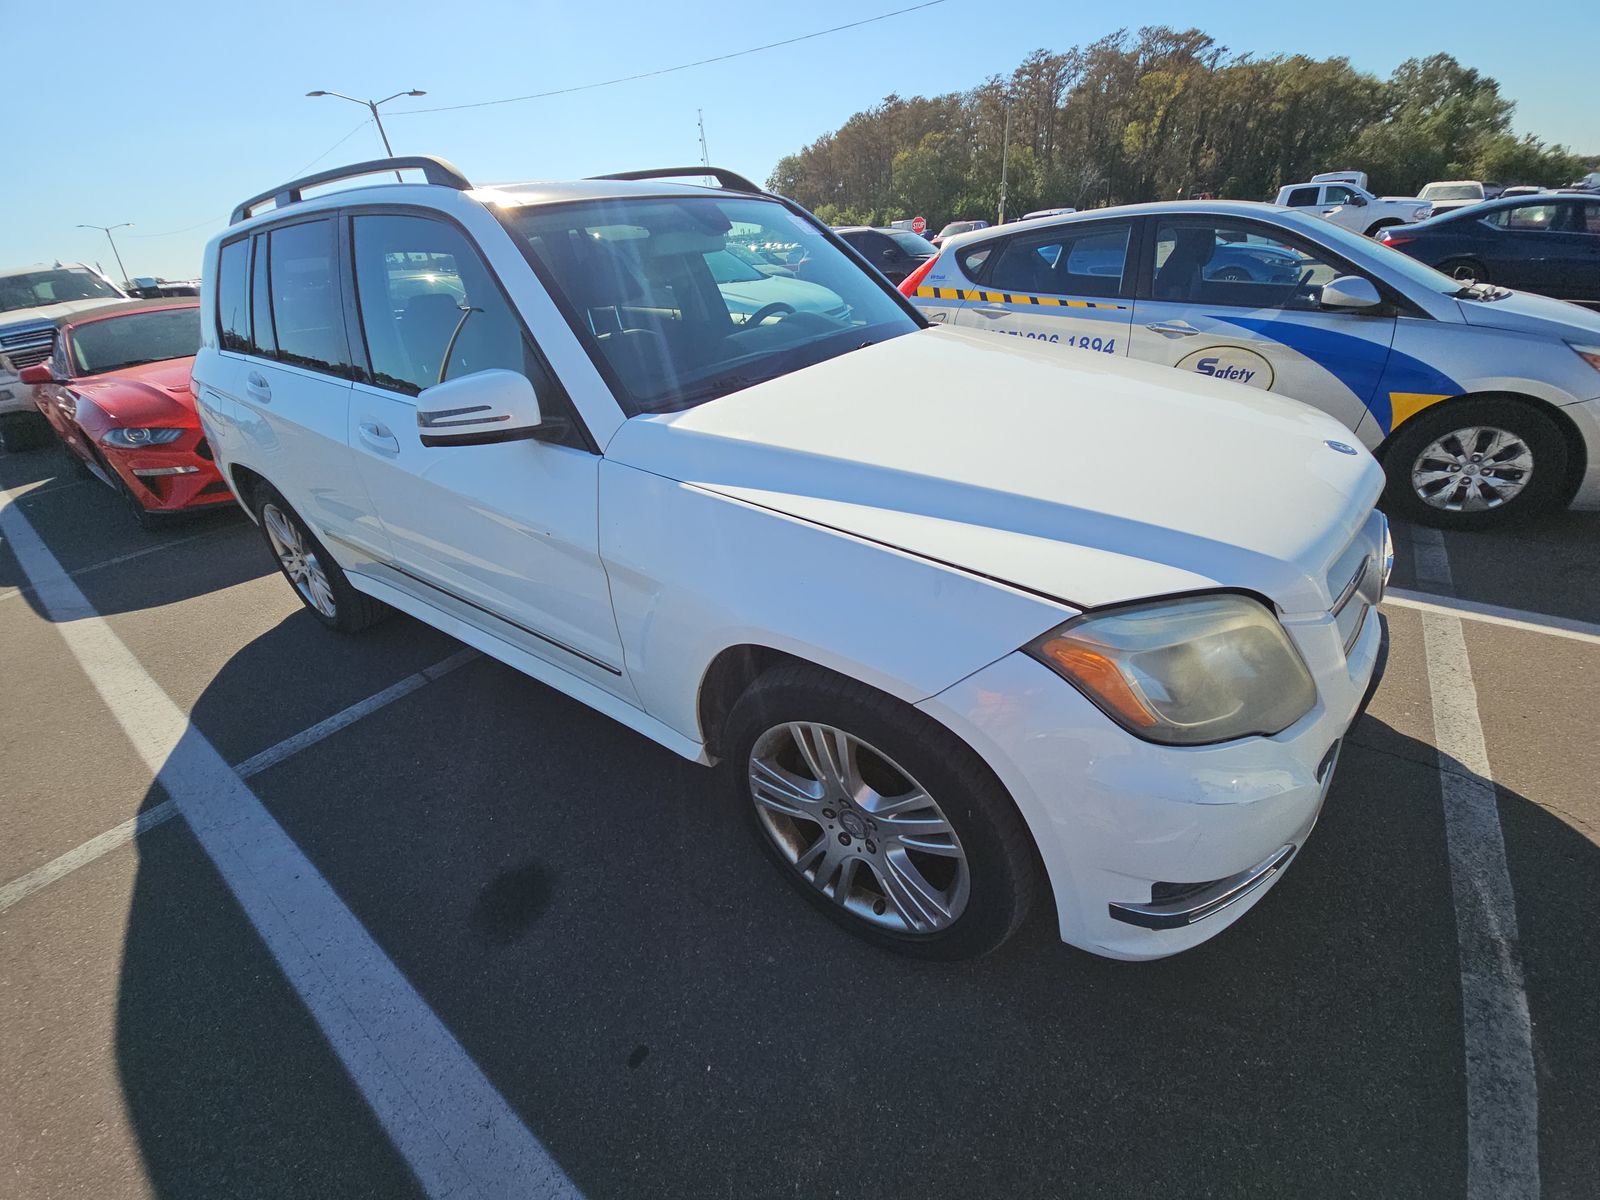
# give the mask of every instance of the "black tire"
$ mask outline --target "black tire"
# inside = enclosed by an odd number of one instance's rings
[[[987,954],[1007,940],[1027,915],[1038,886],[1037,860],[1027,827],[1005,788],[979,757],[944,727],[905,703],[816,666],[786,663],[763,674],[740,697],[729,716],[721,743],[728,750],[718,769],[730,800],[744,811],[755,837],[791,884],[839,925],[874,944],[909,956],[935,960],[959,960]],[[827,724],[854,735],[898,765],[934,799],[964,851],[968,877],[966,905],[949,925],[935,932],[893,932],[842,907],[806,878],[770,835],[751,796],[750,761],[757,742],[767,731],[791,721]]]
[[[1398,220],[1384,220],[1376,223],[1366,230],[1366,235],[1370,238],[1376,238],[1382,230],[1399,226],[1404,223]]]
[[[326,627],[344,633],[357,633],[378,623],[393,611],[388,605],[355,589],[339,565],[285,499],[270,485],[263,483],[253,489],[252,504],[258,526],[278,568],[308,611]],[[294,577],[275,547],[269,527],[269,509],[281,515],[292,527],[324,576],[331,593],[332,612],[325,612],[314,603]]]
[[[1569,453],[1566,438],[1553,419],[1530,402],[1508,397],[1480,397],[1453,401],[1427,409],[1402,426],[1384,452],[1383,461],[1388,479],[1384,504],[1390,514],[1423,525],[1452,530],[1481,530],[1519,521],[1550,509],[1561,501],[1567,490]],[[1532,468],[1520,492],[1496,507],[1473,511],[1451,510],[1428,502],[1412,484],[1412,472],[1424,450],[1453,432],[1473,428],[1500,429],[1523,441],[1532,458]]]
[[[1474,283],[1487,284],[1491,282],[1487,270],[1480,261],[1470,258],[1456,258],[1445,260],[1439,264],[1437,269],[1443,273],[1452,277],[1466,287]]]
[[[153,512],[146,508],[127,483],[116,473],[107,469],[120,498],[139,527],[148,532],[156,532],[169,526],[175,519],[172,514]]]
[[[0,417],[0,449],[11,454],[39,449],[47,445],[51,439],[52,431],[43,416],[36,413],[15,413]]]

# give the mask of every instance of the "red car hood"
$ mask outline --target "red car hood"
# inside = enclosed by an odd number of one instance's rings
[[[72,389],[121,425],[170,425],[197,426],[198,422],[189,385],[193,360],[192,356],[127,368],[123,370],[73,380]]]

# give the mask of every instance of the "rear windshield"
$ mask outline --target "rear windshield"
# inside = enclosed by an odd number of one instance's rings
[[[1461,184],[1435,184],[1426,186],[1419,195],[1419,199],[1432,200],[1480,199],[1484,196],[1481,185],[1470,183]]]
[[[178,309],[147,311],[95,321],[73,329],[70,338],[74,375],[98,374],[136,365],[194,356],[200,345],[200,323],[198,306]]]
[[[687,196],[604,200],[530,208],[505,214],[506,225],[524,242],[563,304],[576,333],[607,370],[620,402],[630,415],[688,407],[922,327],[880,282],[832,244],[818,227],[776,202],[750,197]]]
[[[910,256],[917,257],[930,257],[937,253],[937,249],[926,239],[916,234],[899,231],[891,231],[886,234],[903,252]]]
[[[24,273],[0,277],[0,312],[48,306],[63,302],[96,299],[120,299],[122,295],[116,288],[90,271],[83,269],[64,268]]]

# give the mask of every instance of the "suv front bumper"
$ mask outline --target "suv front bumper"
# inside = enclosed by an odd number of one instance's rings
[[[1136,961],[1164,957],[1206,941],[1249,911],[1279,879],[1312,832],[1332,780],[1342,740],[1374,689],[1387,634],[1381,617],[1367,622],[1345,662],[1310,662],[1320,695],[1313,712],[1281,734],[1200,747],[1166,747],[1126,734],[1067,682],[1019,651],[918,706],[959,734],[986,760],[1008,789],[1030,827],[1054,891],[1060,937],[1070,944],[1109,957]]]

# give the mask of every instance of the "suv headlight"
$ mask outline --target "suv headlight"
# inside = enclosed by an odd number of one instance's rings
[[[1144,739],[1170,745],[1195,745],[1280,732],[1302,718],[1316,704],[1316,686],[1278,619],[1259,602],[1240,595],[1211,595],[1147,603],[1075,618],[1029,645],[1025,651],[1069,681],[1126,730]]]
[[[118,448],[137,449],[149,446],[168,444],[179,439],[185,432],[183,428],[161,427],[126,427],[110,429],[101,439],[104,444]]]

